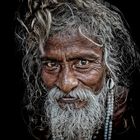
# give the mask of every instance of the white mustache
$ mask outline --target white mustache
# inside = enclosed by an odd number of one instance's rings
[[[96,99],[98,95],[93,94],[95,93],[94,92],[88,89],[84,89],[80,88],[80,89],[78,88],[74,89],[74,90],[67,94],[62,92],[61,90],[56,87],[55,87],[49,91],[48,95],[48,99],[53,100],[51,101],[59,100],[61,98],[69,97],[77,99],[80,99],[81,101],[85,100],[86,101],[95,99],[95,97],[96,95]],[[90,98],[89,96],[90,94]]]

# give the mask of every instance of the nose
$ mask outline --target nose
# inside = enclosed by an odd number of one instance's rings
[[[78,86],[78,81],[76,77],[74,75],[70,70],[66,69],[67,70],[62,71],[59,76],[59,78],[57,82],[57,86],[65,93],[68,93],[72,90]]]

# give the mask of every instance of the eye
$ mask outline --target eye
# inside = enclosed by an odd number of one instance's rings
[[[51,71],[59,69],[60,66],[58,62],[52,60],[48,60],[43,62],[43,67],[44,65],[45,69]]]
[[[81,66],[90,64],[89,63],[89,61],[87,60],[79,60],[79,61],[78,65]]]
[[[91,63],[90,62],[90,61],[85,59],[81,59],[79,60],[75,63],[74,67],[78,69],[88,69],[89,68]]]

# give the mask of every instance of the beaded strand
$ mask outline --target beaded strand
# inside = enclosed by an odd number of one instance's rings
[[[111,140],[112,132],[112,123],[113,117],[114,103],[114,83],[113,79],[109,79],[107,83],[108,92],[107,103],[107,110],[105,122],[104,135],[104,140]]]

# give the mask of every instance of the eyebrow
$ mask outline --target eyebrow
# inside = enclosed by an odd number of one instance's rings
[[[72,55],[71,55],[66,58],[68,62],[69,61],[70,61],[78,59],[86,59],[93,60],[97,60],[101,57],[97,54],[95,53],[77,53],[79,54],[76,53]],[[61,62],[63,61],[59,59],[55,56],[51,56],[53,55],[49,56],[43,56],[41,57],[41,61],[45,61],[50,60],[60,62]]]
[[[60,62],[58,61],[62,62],[55,57],[49,56],[44,56],[40,58],[42,62],[45,61],[51,60],[53,61],[57,61]]]
[[[78,59],[87,59],[96,60],[100,58],[101,57],[96,54],[90,53],[79,53],[81,54],[76,54],[72,56],[71,56],[68,58],[67,59],[68,61]]]

